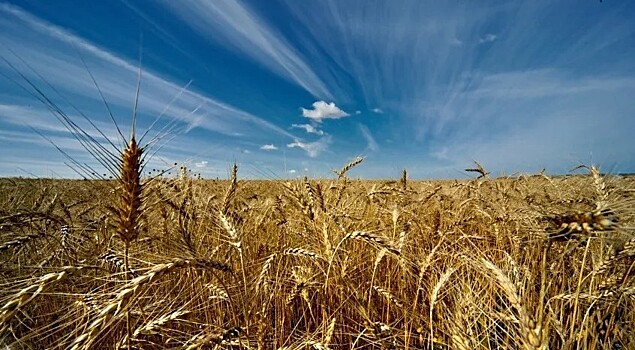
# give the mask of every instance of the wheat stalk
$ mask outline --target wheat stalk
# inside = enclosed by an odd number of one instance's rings
[[[101,309],[96,318],[88,327],[86,331],[75,339],[71,347],[72,350],[83,349],[89,349],[95,341],[102,328],[108,325],[113,318],[120,315],[125,312],[127,314],[133,298],[141,291],[144,286],[158,280],[160,277],[177,269],[189,267],[203,269],[212,269],[227,272],[231,272],[231,268],[224,264],[213,260],[191,259],[183,259],[177,258],[168,263],[157,264],[144,274],[129,281],[105,307]]]
[[[284,249],[283,255],[288,255],[304,257],[311,259],[324,259],[320,255],[312,251],[306,249],[300,248],[289,248],[285,250]]]
[[[503,273],[496,265],[485,259],[481,259],[481,263],[490,273],[494,277],[506,296],[511,305],[517,312],[521,327],[524,332],[520,334],[526,349],[538,349],[542,350],[547,348],[546,331],[540,322],[536,322],[523,305],[519,297],[515,286],[508,276]]]
[[[347,164],[341,169],[339,171],[335,171],[335,174],[338,175],[338,179],[345,177],[345,175],[349,170],[358,165],[364,161],[364,157],[357,157]]]
[[[0,309],[0,334],[4,334],[8,328],[10,320],[14,317],[16,313],[22,309],[44,291],[53,285],[67,278],[71,274],[72,274],[84,268],[82,267],[67,266],[62,268],[62,271],[54,273],[50,273],[40,277],[29,286],[21,290],[16,294],[4,305]]]
[[[401,300],[388,290],[377,286],[373,286],[373,289],[379,294],[395,305],[400,308],[404,308],[404,304]]]
[[[158,334],[159,330],[165,326],[168,322],[176,320],[182,316],[189,314],[192,311],[183,310],[179,310],[164,315],[156,319],[149,322],[143,326],[135,330],[133,334],[134,337],[138,337],[139,335],[143,334],[147,335]]]
[[[437,282],[433,288],[430,298],[429,318],[430,326],[430,345],[433,346],[434,338],[434,331],[433,327],[434,323],[433,318],[435,306],[438,300],[439,294],[441,289],[449,279],[456,270],[455,268],[450,268],[442,274]]]
[[[0,252],[3,251],[11,249],[20,247],[38,238],[42,237],[42,235],[38,234],[27,234],[27,235],[15,237],[14,239],[8,242],[3,243],[0,247]]]

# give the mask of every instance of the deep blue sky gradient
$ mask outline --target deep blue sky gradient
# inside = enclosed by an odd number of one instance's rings
[[[154,136],[166,125],[175,128],[155,146],[148,168],[159,168],[182,163],[207,177],[226,176],[229,163],[238,162],[243,178],[327,177],[357,155],[368,157],[351,175],[374,178],[397,177],[405,167],[413,178],[450,178],[467,176],[462,170],[476,159],[495,174],[534,173],[545,167],[548,173],[563,173],[580,164],[597,164],[611,172],[635,172],[635,3],[627,1],[495,1],[473,2],[446,1],[231,1],[227,0],[145,1],[32,1],[0,2],[0,55],[43,89],[66,112],[100,140],[106,142],[79,117],[79,109],[116,142],[116,131],[88,74],[90,69],[123,129],[129,129],[138,70],[142,66],[139,127],[143,132],[163,110],[164,115],[149,133]],[[25,82],[6,62],[0,62],[0,176],[35,176],[76,177],[62,154],[33,129],[46,136],[80,163],[97,164],[42,104],[15,84]]]

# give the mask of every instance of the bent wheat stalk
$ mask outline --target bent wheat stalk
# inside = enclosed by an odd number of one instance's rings
[[[31,285],[21,290],[0,309],[0,336],[8,329],[8,323],[14,316],[20,310],[34,299],[46,289],[69,276],[69,275],[82,269],[83,267],[66,266],[60,272],[47,274],[39,278]]]
[[[143,287],[157,280],[162,276],[177,269],[188,267],[202,269],[212,269],[224,272],[232,272],[231,268],[225,264],[214,260],[192,259],[185,259],[175,258],[171,262],[156,265],[144,274],[129,281],[117,294],[114,299],[101,309],[95,320],[88,327],[87,331],[75,339],[71,348],[72,350],[83,349],[90,349],[102,329],[108,325],[113,318],[123,314],[129,315],[129,309],[132,301],[137,294],[141,291]]]

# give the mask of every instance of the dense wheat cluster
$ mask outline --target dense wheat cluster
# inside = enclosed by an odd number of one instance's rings
[[[133,198],[135,237],[124,235],[121,201],[115,181],[95,181],[0,179],[0,347],[68,349],[109,348],[172,349],[635,349],[635,231],[633,227],[635,196],[633,179],[602,174],[593,166],[583,175],[552,178],[542,175],[492,179],[485,175],[470,181],[409,181],[406,173],[397,181],[360,181],[346,177],[352,165],[341,169],[333,180],[242,181],[234,166],[229,181],[196,180],[186,175],[171,179],[142,179],[143,185],[135,185]]]

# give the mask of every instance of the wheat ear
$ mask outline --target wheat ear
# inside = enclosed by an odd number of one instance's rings
[[[516,311],[519,317],[520,325],[523,331],[522,338],[525,349],[530,350],[538,349],[543,350],[547,348],[547,339],[546,332],[543,328],[541,322],[536,322],[523,305],[517,292],[516,287],[506,274],[490,261],[482,259],[481,263],[497,281],[511,305]]]
[[[120,291],[111,302],[106,305],[99,313],[96,318],[88,327],[87,331],[75,339],[71,347],[72,350],[83,349],[90,349],[102,329],[115,317],[127,311],[132,300],[142,289],[146,285],[157,280],[160,277],[176,269],[190,267],[204,269],[213,269],[225,272],[231,272],[231,268],[225,264],[212,260],[192,259],[190,260],[177,258],[170,262],[156,265],[144,274],[128,282]]]
[[[338,179],[345,177],[345,175],[349,170],[358,165],[364,161],[364,157],[356,157],[356,158],[347,164],[341,169],[339,171],[335,171],[335,174],[338,175]]]
[[[66,266],[61,271],[56,273],[50,273],[40,277],[34,283],[20,291],[0,309],[0,336],[7,330],[9,321],[14,317],[16,313],[29,303],[46,289],[69,276],[69,275],[82,269],[83,267]]]

